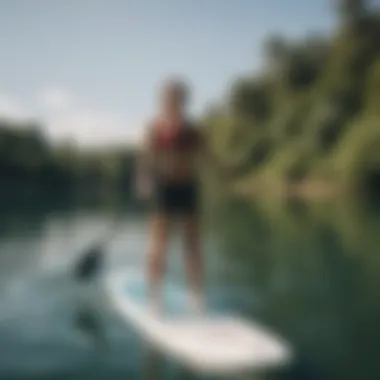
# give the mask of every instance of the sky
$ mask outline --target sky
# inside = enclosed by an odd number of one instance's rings
[[[209,103],[219,99],[225,94],[234,78],[258,71],[262,64],[262,43],[268,35],[275,33],[291,38],[301,38],[311,33],[325,34],[330,32],[337,20],[329,0],[0,0],[0,115],[19,119],[32,118],[39,120],[48,136],[55,141],[73,138],[79,145],[90,146],[135,141],[141,134],[145,123],[156,111],[157,87],[170,74],[185,76],[193,87],[191,112],[198,115]]]

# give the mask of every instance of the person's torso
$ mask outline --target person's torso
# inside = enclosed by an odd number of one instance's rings
[[[193,125],[185,121],[183,125],[175,127],[167,127],[162,124],[158,124],[153,128],[152,143],[152,148],[154,153],[156,170],[157,174],[167,180],[187,180],[198,176],[198,165],[197,165],[200,142],[200,137],[199,133]]]

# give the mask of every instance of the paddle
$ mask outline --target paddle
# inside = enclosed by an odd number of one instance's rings
[[[104,265],[105,258],[106,246],[112,239],[117,233],[121,227],[120,219],[117,219],[105,234],[105,235],[84,250],[79,254],[79,258],[75,264],[74,263],[73,274],[74,278],[79,281],[88,281],[92,279],[98,275]]]

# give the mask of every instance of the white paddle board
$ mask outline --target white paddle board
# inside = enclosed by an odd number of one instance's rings
[[[106,278],[106,287],[112,303],[126,322],[137,328],[144,339],[157,348],[176,359],[188,367],[201,372],[213,374],[228,374],[250,370],[256,370],[280,366],[288,363],[291,358],[291,351],[288,345],[278,336],[256,323],[231,315],[219,314],[214,310],[207,310],[206,315],[201,316],[193,315],[188,312],[186,290],[178,285],[171,283],[164,284],[165,312],[159,316],[151,313],[148,308],[146,276],[140,272],[122,271],[117,273],[109,274]]]

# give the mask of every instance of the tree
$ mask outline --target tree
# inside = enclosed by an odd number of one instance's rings
[[[338,11],[340,17],[344,24],[346,24],[350,26],[358,24],[363,18],[367,14],[368,2],[367,0],[335,0],[335,4]]]
[[[285,39],[279,35],[275,34],[267,38],[267,39],[264,43],[264,54],[268,61],[271,66],[277,67],[282,65],[286,61],[289,56],[289,49],[290,51],[289,45]]]
[[[235,113],[246,118],[250,118],[254,120],[261,121],[265,120],[269,116],[271,107],[269,88],[264,81],[255,81],[244,79],[237,81],[232,91],[230,103],[233,111]]]

